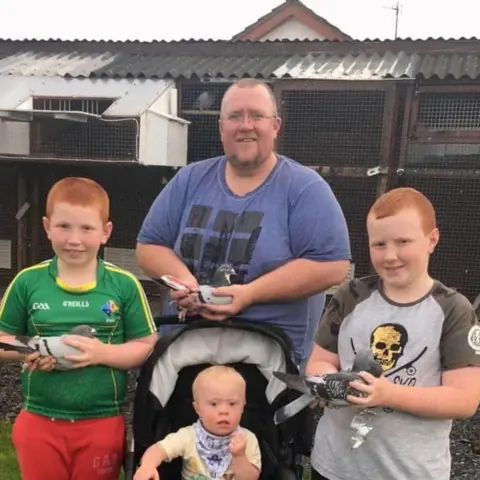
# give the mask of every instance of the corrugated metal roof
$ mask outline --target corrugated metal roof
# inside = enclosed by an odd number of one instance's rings
[[[83,77],[157,78],[174,77],[218,77],[251,76],[270,77],[274,71],[286,63],[290,57],[282,55],[274,56],[251,57],[247,56],[198,56],[184,55],[178,56],[146,54],[121,53],[83,54],[74,53],[54,54],[39,54],[35,52],[28,52],[18,55],[13,55],[0,60],[0,75],[43,76],[51,77],[58,76]]]
[[[335,42],[302,41],[242,42],[217,42],[199,41],[171,42],[122,42],[0,41],[0,75],[90,78],[164,78],[221,77],[226,78],[247,76],[265,78],[332,79],[364,79],[434,77],[442,78],[451,77],[458,79],[465,77],[475,79],[480,77],[480,40],[429,40],[422,41],[400,40],[395,41]]]
[[[294,57],[272,73],[272,76],[279,78],[286,77],[301,79],[337,79],[366,80],[390,78],[414,78],[421,76],[427,79],[434,77],[443,79],[449,76],[458,79],[466,77],[476,80],[480,75],[480,55],[438,54],[409,54],[405,52],[394,53],[388,51],[384,54],[369,54],[361,53],[357,55],[310,55],[303,57]]]

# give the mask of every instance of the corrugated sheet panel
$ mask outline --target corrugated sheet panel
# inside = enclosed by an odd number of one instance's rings
[[[264,78],[269,77],[288,60],[289,56],[234,56],[230,57],[216,56],[195,56],[183,55],[179,56],[127,53],[97,54],[66,52],[62,54],[38,54],[34,52],[26,52],[19,55],[13,55],[0,60],[0,75],[33,76],[43,76],[52,77],[57,76],[82,77],[153,78],[180,77],[191,78],[195,76],[200,77],[222,77],[226,78],[238,76],[258,76]]]
[[[128,42],[123,44],[116,42],[76,42],[40,41],[10,42],[0,40],[0,75],[90,78],[144,78],[241,77],[319,79],[364,79],[432,77],[457,79],[465,77],[473,79],[480,77],[480,40],[428,40],[420,42],[406,40],[379,42],[375,41],[355,42],[246,42],[163,42],[154,43]]]
[[[407,53],[402,51],[398,53],[387,52],[383,54],[374,53],[370,54],[362,53],[355,55],[310,55],[303,57],[297,56],[290,59],[276,71],[272,72],[272,76],[279,78],[288,77],[299,79],[336,79],[367,80],[389,78],[415,78],[419,76],[426,78],[437,77],[443,79],[450,76],[456,79],[467,77],[476,80],[480,75],[480,55],[464,54],[425,54]]]

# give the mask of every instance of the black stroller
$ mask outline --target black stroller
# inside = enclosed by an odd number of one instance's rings
[[[248,322],[237,319],[220,322],[196,319],[187,323],[182,329],[160,337],[152,354],[140,370],[135,396],[133,414],[133,438],[130,445],[130,465],[126,467],[126,480],[131,480],[134,471],[146,449],[170,433],[195,422],[197,417],[192,405],[192,383],[198,372],[212,364],[226,364],[234,367],[244,376],[247,386],[246,406],[240,424],[254,433],[259,441],[262,458],[261,480],[301,480],[303,472],[299,461],[300,455],[309,455],[312,437],[313,411],[308,408],[289,420],[277,426],[273,422],[274,411],[301,395],[286,388],[285,384],[274,377],[272,371],[279,370],[291,373],[298,373],[290,341],[281,330],[265,324]],[[159,472],[161,480],[181,480],[182,459],[160,465]],[[157,317],[156,325],[178,324],[178,317]]]

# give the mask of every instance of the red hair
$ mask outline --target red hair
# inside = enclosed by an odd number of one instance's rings
[[[66,177],[55,183],[50,190],[47,197],[46,208],[46,215],[48,219],[52,214],[55,204],[60,203],[66,203],[77,206],[88,207],[94,207],[98,209],[101,218],[104,223],[108,223],[110,203],[108,195],[104,188],[91,179],[78,177]]]
[[[419,214],[425,234],[429,233],[436,228],[436,216],[434,207],[428,198],[420,192],[412,188],[406,187],[394,189],[380,196],[375,202],[371,208],[368,215],[377,219],[381,219],[395,215],[405,210],[411,209],[416,211]]]

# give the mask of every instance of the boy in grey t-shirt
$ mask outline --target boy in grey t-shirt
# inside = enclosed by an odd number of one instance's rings
[[[382,365],[384,374],[378,379],[365,372],[360,373],[366,384],[351,382],[352,386],[368,395],[364,398],[348,397],[352,407],[336,409],[327,408],[318,425],[312,457],[313,480],[356,480],[360,478],[379,480],[449,480],[451,467],[449,441],[452,419],[472,416],[477,411],[480,396],[480,326],[470,302],[463,296],[430,277],[428,273],[429,258],[439,241],[434,209],[430,201],[419,192],[410,188],[397,188],[381,196],[372,207],[367,218],[371,261],[378,275],[354,280],[339,289],[331,301],[319,325],[315,338],[316,344],[307,368],[309,374],[351,369],[355,353],[369,347],[376,360]],[[352,450],[351,439],[353,431],[350,425],[355,414],[365,407],[373,408],[376,414],[369,422],[373,429],[360,447]]]

